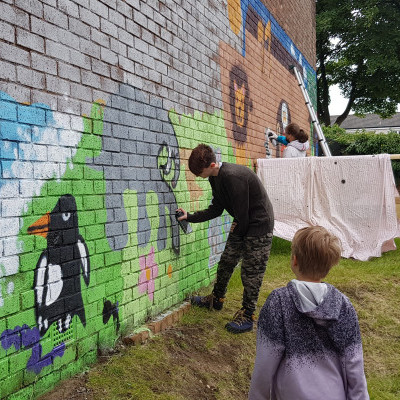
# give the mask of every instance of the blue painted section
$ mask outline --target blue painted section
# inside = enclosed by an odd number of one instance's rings
[[[42,347],[40,343],[40,335],[37,327],[31,328],[25,324],[21,327],[17,326],[13,329],[7,329],[1,334],[0,339],[3,349],[7,350],[14,346],[17,351],[21,349],[32,349],[32,353],[27,362],[26,370],[39,374],[43,368],[52,364],[53,364],[55,357],[63,357],[65,350],[65,342],[53,348],[47,355],[42,356]]]
[[[299,64],[306,68],[307,72],[311,72],[314,77],[316,75],[314,70],[302,54],[294,44],[294,43],[277,22],[265,5],[259,0],[241,0],[242,21],[243,43],[242,55],[245,57],[246,51],[246,32],[245,25],[249,6],[253,7],[265,25],[271,20],[271,34],[275,36],[280,41],[283,46]],[[304,81],[306,88],[308,85],[308,80],[306,75]]]
[[[18,103],[11,97],[4,92],[0,92],[0,149],[1,165],[0,190],[7,180],[22,178],[15,174],[15,170],[19,170],[21,168],[13,169],[13,162],[30,161],[40,160],[33,151],[21,148],[21,144],[31,143],[36,144],[41,143],[46,129],[50,128],[54,128],[56,123],[51,110],[47,105],[39,103],[28,105]],[[52,143],[56,145],[59,143]]]

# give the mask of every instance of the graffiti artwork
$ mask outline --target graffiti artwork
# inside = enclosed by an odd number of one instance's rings
[[[238,35],[242,29],[243,38],[242,57],[246,57],[246,34],[247,32],[256,37],[259,42],[264,41],[264,45],[279,62],[287,69],[291,63],[298,67],[299,71],[303,71],[303,76],[306,88],[308,84],[308,77],[307,70],[314,70],[304,58],[293,42],[274,18],[261,0],[228,0],[228,10],[231,29]]]
[[[63,343],[55,347],[46,355],[42,356],[42,347],[40,343],[40,334],[37,327],[31,328],[25,324],[22,327],[18,326],[13,329],[6,329],[1,335],[0,339],[3,349],[7,350],[14,346],[16,350],[24,348],[27,349],[32,349],[32,353],[27,363],[26,367],[28,371],[32,371],[36,374],[39,374],[44,367],[51,365],[56,357],[63,357],[65,350],[65,344]]]
[[[214,149],[218,162],[226,161],[253,167],[256,159],[265,157],[264,138],[266,126],[281,134],[291,118],[304,127],[304,103],[298,99],[301,94],[288,66],[293,63],[302,71],[306,87],[315,77],[315,72],[290,38],[301,38],[295,43],[310,54],[314,50],[312,26],[291,26],[293,15],[286,19],[284,6],[276,12],[287,32],[279,25],[262,0],[228,0],[224,2],[192,2],[183,8],[176,2],[169,2],[133,18],[134,7],[123,0],[116,0],[114,10],[106,17],[107,2],[95,0],[85,10],[86,25],[76,22],[76,7],[67,7],[56,1],[40,18],[32,7],[22,7],[23,2],[6,1],[5,14],[20,16],[21,22],[7,19],[1,45],[2,89],[11,94],[0,92],[0,356],[1,399],[24,398],[39,395],[60,380],[77,373],[97,359],[99,349],[115,346],[117,336],[146,323],[149,318],[175,306],[214,278],[228,236],[232,218],[226,213],[208,222],[194,225],[191,235],[182,235],[174,214],[179,205],[190,212],[205,209],[212,199],[210,184],[190,172],[187,160],[198,143],[209,143]],[[103,29],[95,35],[85,34],[101,13]],[[67,33],[59,40],[51,41],[52,31]],[[312,13],[304,7],[296,7],[302,10],[302,23]],[[81,35],[79,51],[69,41]],[[65,27],[70,20],[75,22],[68,32]],[[50,1],[37,0],[38,7]],[[16,25],[24,28],[17,36]]]
[[[282,100],[279,105],[277,113],[276,122],[277,123],[276,128],[276,133],[279,137],[279,135],[284,135],[286,127],[291,123],[291,118],[289,106],[285,100]],[[276,148],[276,158],[278,158],[282,156],[283,148],[281,144],[277,143]]]
[[[36,312],[36,318],[39,329],[40,335],[44,335],[53,322],[57,322],[58,332],[63,332],[68,329],[74,315],[78,316],[84,326],[86,325],[85,313],[81,291],[81,272],[85,283],[88,287],[90,279],[90,261],[87,246],[79,231],[78,216],[75,198],[71,195],[62,195],[53,210],[47,213],[28,228],[28,233],[44,237],[47,241],[47,247],[42,253],[36,265],[34,281]]]
[[[256,159],[266,157],[281,157],[282,145],[273,146],[268,140],[264,131],[268,128],[277,133],[283,133],[284,129],[290,119],[289,105],[303,103],[303,97],[295,78],[290,69],[293,64],[302,72],[305,86],[313,88],[309,83],[315,81],[315,72],[287,34],[277,22],[261,0],[228,0],[228,10],[230,26],[235,34],[242,37],[240,54],[236,48],[226,42],[220,41],[220,60],[222,95],[225,114],[231,116],[225,119],[225,125],[228,136],[234,146],[237,163],[245,165],[254,165]],[[296,113],[292,117],[301,125],[305,125],[306,105],[291,109]],[[290,96],[289,101],[280,102],[282,94]],[[275,118],[277,108],[279,116]],[[264,144],[265,152],[260,148]],[[238,81],[243,76],[243,82]]]
[[[146,196],[151,190],[157,194],[159,202],[159,222],[157,238],[158,251],[166,248],[167,236],[167,227],[166,218],[168,213],[172,232],[172,246],[174,251],[179,254],[180,243],[179,228],[174,216],[178,207],[173,189],[176,185],[180,174],[180,163],[178,142],[167,112],[162,108],[160,99],[153,99],[146,101],[143,92],[133,87],[125,84],[120,86],[119,92],[110,97],[104,112],[104,126],[102,151],[100,155],[92,160],[88,160],[88,164],[94,169],[104,171],[106,183],[106,203],[107,213],[106,234],[112,250],[122,250],[128,242],[128,228],[126,211],[123,202],[123,194],[126,189],[137,191],[138,209],[139,215],[137,236],[139,246],[144,247],[150,242],[151,226],[146,207]]]
[[[4,305],[4,294],[10,295],[14,292],[15,285],[13,281],[6,282],[5,278],[15,275],[19,269],[19,255],[21,251],[21,243],[18,238],[20,227],[20,219],[35,195],[39,194],[47,179],[59,179],[65,172],[69,163],[76,152],[76,147],[81,138],[82,126],[77,125],[75,131],[61,118],[59,113],[53,113],[49,106],[41,103],[36,103],[29,105],[19,103],[5,92],[0,92],[0,131],[1,139],[0,143],[1,165],[0,188],[0,206],[2,213],[0,220],[0,247],[5,250],[0,253],[0,308]]]
[[[118,301],[114,304],[109,300],[104,301],[103,312],[103,324],[107,324],[112,315],[113,319],[113,320],[116,324],[116,333],[118,333],[120,326],[119,314]]]
[[[233,124],[233,128],[232,130],[234,139],[238,142],[246,142],[247,138],[247,130],[248,114],[252,109],[252,103],[250,99],[250,95],[247,74],[240,66],[233,66],[230,72],[230,107]]]
[[[139,263],[141,272],[139,278],[138,287],[139,293],[148,293],[149,301],[153,302],[154,297],[154,293],[155,287],[154,280],[158,275],[158,266],[155,261],[154,247],[151,247],[150,253],[147,256],[143,255],[139,257]]]

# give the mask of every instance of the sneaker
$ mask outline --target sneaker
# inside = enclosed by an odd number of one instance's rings
[[[255,319],[253,315],[249,316],[245,314],[246,309],[242,309],[238,311],[237,311],[232,321],[226,324],[225,327],[229,332],[237,334],[252,331],[253,327],[253,323]]]
[[[212,292],[210,295],[204,296],[195,296],[191,298],[191,304],[200,307],[204,307],[209,309],[210,310],[214,309],[216,310],[220,310],[222,309],[225,298],[220,298],[216,297]]]

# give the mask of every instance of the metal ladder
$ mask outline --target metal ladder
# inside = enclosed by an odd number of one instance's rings
[[[332,156],[324,134],[320,125],[307,91],[304,85],[304,82],[302,77],[296,66],[292,65],[288,68],[293,70],[295,76],[297,80],[303,94],[305,101],[307,107],[314,127],[318,137],[318,141],[325,156]]]

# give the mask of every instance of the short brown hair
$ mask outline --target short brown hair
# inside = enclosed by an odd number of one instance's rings
[[[292,123],[286,126],[285,133],[288,134],[292,135],[293,137],[301,143],[304,143],[308,141],[308,136],[306,132],[302,129],[296,123]]]
[[[216,162],[216,157],[214,152],[211,147],[205,144],[200,144],[195,148],[193,149],[189,158],[188,162],[190,171],[197,176],[202,173],[203,170],[211,165],[211,163]]]
[[[309,278],[318,279],[322,279],[329,273],[330,269],[340,261],[341,255],[341,244],[339,239],[324,228],[320,226],[313,226],[300,229],[295,233],[292,243],[292,255],[296,256],[297,261],[300,273]]]

